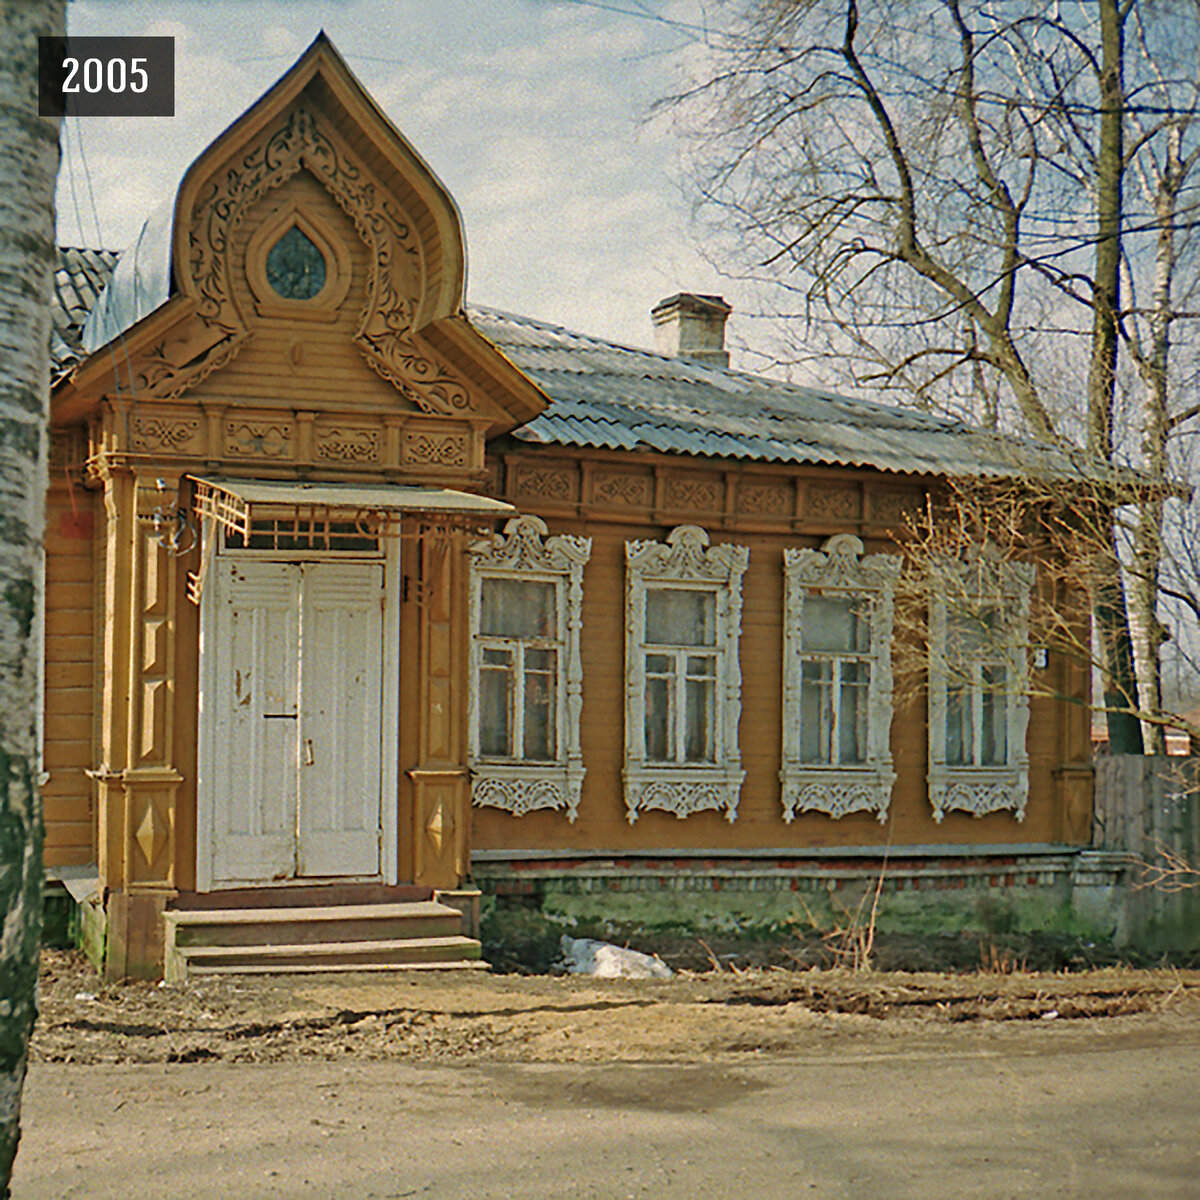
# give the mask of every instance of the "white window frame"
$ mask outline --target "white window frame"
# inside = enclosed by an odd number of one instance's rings
[[[735,821],[744,776],[737,733],[741,714],[741,676],[739,656],[743,576],[748,564],[749,548],[728,544],[710,546],[709,534],[699,526],[687,525],[675,527],[663,542],[640,540],[626,542],[626,650],[625,759],[623,777],[627,820],[633,825],[644,811],[655,810],[670,812],[681,819],[699,811],[723,810],[728,821]],[[714,761],[710,763],[659,763],[647,759],[645,740],[646,655],[662,651],[646,643],[646,591],[657,586],[705,591],[714,594],[716,607],[716,647],[692,649],[695,656],[711,654],[718,660],[715,693]]]
[[[499,808],[517,816],[540,809],[562,810],[573,823],[577,818],[585,774],[580,739],[583,693],[583,670],[581,652],[583,573],[591,554],[592,538],[569,535],[548,536],[548,526],[538,516],[524,515],[508,520],[502,534],[494,534],[470,547],[469,621],[471,633],[469,707],[469,758],[472,805]],[[484,651],[491,639],[480,634],[482,582],[488,578],[552,583],[556,599],[556,756],[553,762],[484,757],[480,751],[480,675]]]
[[[895,779],[890,741],[893,704],[892,638],[894,619],[894,588],[901,564],[900,556],[888,554],[863,555],[863,542],[852,534],[837,534],[826,541],[821,550],[787,548],[784,552],[785,589],[782,764],[780,775],[784,821],[791,823],[799,812],[819,811],[837,819],[856,811],[874,812],[881,823],[886,822]],[[807,596],[866,600],[870,613],[870,653],[862,657],[869,665],[870,677],[867,695],[867,741],[865,762],[853,764],[816,764],[801,762],[803,663],[811,657],[840,657],[832,655],[806,653],[803,648],[804,603]]]
[[[962,811],[978,817],[997,811],[1010,811],[1023,822],[1029,791],[1029,761],[1026,743],[1029,723],[1030,655],[1028,642],[1030,599],[1037,572],[1032,564],[1003,560],[987,546],[958,561],[940,563],[930,572],[930,637],[928,737],[929,758],[928,791],[935,821],[940,823],[949,811]],[[994,609],[1001,617],[1000,643],[993,660],[1005,666],[1006,762],[986,765],[948,764],[946,730],[949,686],[962,678],[961,671],[948,660],[947,638],[951,612],[980,612]],[[980,711],[981,691],[978,670],[973,670],[974,687],[972,711]]]

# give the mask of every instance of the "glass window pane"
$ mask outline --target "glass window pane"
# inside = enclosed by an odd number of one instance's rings
[[[998,611],[993,608],[974,613],[956,613],[947,615],[947,656],[953,662],[964,662],[996,657],[1003,654],[1002,629]]]
[[[870,601],[863,597],[828,597],[809,594],[804,597],[801,618],[801,640],[804,651],[828,653],[870,653]]]
[[[480,670],[479,687],[480,721],[480,753],[486,756],[497,757],[513,757],[511,712],[513,688],[513,678],[511,669],[485,666]]]
[[[832,663],[822,661],[802,663],[800,730],[801,762],[819,764],[832,762],[833,695],[832,688]]]
[[[982,671],[982,727],[980,753],[980,764],[985,765],[1001,765],[1007,762],[1007,698],[1005,694],[1006,672],[1004,666],[985,666]]]
[[[646,594],[646,642],[663,645],[715,646],[716,642],[716,592],[669,588],[649,588]]]
[[[715,679],[710,677],[701,679],[690,678],[686,681],[685,700],[685,762],[715,762],[715,753],[713,721],[715,710]]]
[[[524,759],[534,761],[553,761],[557,758],[556,736],[556,678],[552,671],[529,671],[529,660],[532,654],[526,655],[524,734]]]
[[[674,660],[672,656],[663,654],[648,654],[646,658],[646,673],[661,675],[673,673]]]
[[[974,765],[974,732],[970,689],[958,684],[947,687],[946,726],[946,762],[950,765]]]
[[[841,665],[841,697],[838,713],[839,755],[841,764],[857,764],[865,762],[867,757],[867,730],[869,679],[870,664],[863,662],[843,661]]]
[[[553,649],[526,649],[524,659],[527,671],[554,671],[558,652]]]
[[[646,755],[648,760],[662,762],[669,761],[673,757],[671,732],[673,727],[671,699],[673,679],[669,677],[652,677],[647,679],[645,697],[646,706],[644,727]]]
[[[481,580],[481,607],[480,632],[487,635],[517,639],[557,638],[557,626],[555,584],[545,581],[491,578]]]
[[[265,265],[268,283],[279,296],[286,299],[306,300],[314,297],[323,289],[326,278],[326,263],[320,249],[294,224],[277,240],[268,252]]]

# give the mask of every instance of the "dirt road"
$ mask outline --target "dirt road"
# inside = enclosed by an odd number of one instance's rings
[[[1200,976],[1171,972],[1097,972],[1082,976],[850,976],[816,972],[709,975],[655,983],[471,975],[216,983],[185,989],[97,985],[73,959],[51,963],[26,1097],[26,1132],[14,1181],[15,1198],[429,1197],[433,1200],[497,1197],[870,1197],[876,1200],[941,1197],[1199,1198],[1200,1189]]]
[[[1130,1031],[1097,1039],[1035,1027],[1014,1038],[966,1028],[910,1048],[861,1034],[772,1063],[757,1058],[701,1064],[465,1064],[457,1067],[381,1062],[92,1066],[36,1065],[27,1087],[27,1130],[14,1183],[15,1200],[276,1197],[423,1197],[432,1200],[541,1197],[784,1198],[815,1196],[896,1200],[936,1197],[1069,1197],[1085,1200],[1200,1197],[1200,1033]]]

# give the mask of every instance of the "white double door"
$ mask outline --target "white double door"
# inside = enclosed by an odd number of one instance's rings
[[[216,557],[209,577],[202,631],[201,769],[200,806],[209,837],[201,836],[201,857],[208,851],[210,871],[200,870],[201,883],[215,884],[320,877],[370,877],[380,874],[381,746],[383,703],[383,565],[359,562],[273,562]]]

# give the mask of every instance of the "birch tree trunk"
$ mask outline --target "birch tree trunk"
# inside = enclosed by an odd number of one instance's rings
[[[1100,50],[1100,114],[1095,163],[1097,218],[1096,251],[1093,278],[1093,323],[1087,409],[1087,450],[1093,459],[1112,462],[1114,446],[1113,425],[1117,357],[1124,177],[1125,173],[1124,132],[1126,101],[1124,84],[1125,24],[1130,9],[1129,0],[1099,0]],[[1106,689],[1105,701],[1110,749],[1113,753],[1142,754],[1143,746],[1132,644],[1115,529],[1110,513],[1104,545],[1094,547],[1097,588],[1095,615]]]
[[[37,711],[40,673],[41,564],[46,478],[50,303],[54,263],[54,188],[59,156],[57,122],[37,116],[38,36],[65,32],[65,0],[0,0],[0,923],[0,1197],[6,1197],[19,1135],[20,1101],[34,1017],[41,919],[42,865],[42,817],[38,785]]]

